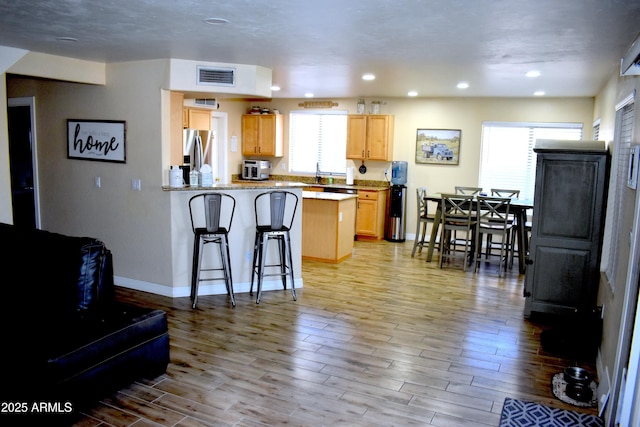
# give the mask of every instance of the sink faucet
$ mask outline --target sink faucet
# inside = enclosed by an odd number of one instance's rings
[[[319,184],[321,179],[320,175],[319,162],[317,162],[316,166],[316,170],[315,183],[318,184]]]

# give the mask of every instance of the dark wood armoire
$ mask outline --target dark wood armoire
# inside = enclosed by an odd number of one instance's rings
[[[525,278],[525,317],[530,317],[532,313],[546,313],[556,315],[580,317],[596,310],[600,260],[603,237],[610,163],[610,156],[603,141],[561,141],[537,140],[535,150],[537,156],[535,193],[530,248]]]

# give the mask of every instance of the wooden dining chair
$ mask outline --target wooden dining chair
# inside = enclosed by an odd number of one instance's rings
[[[470,195],[477,195],[481,193],[483,189],[478,187],[457,186],[455,186],[455,194]]]
[[[440,242],[441,246],[439,267],[442,268],[445,258],[448,262],[452,258],[461,257],[455,254],[451,250],[451,234],[455,232],[464,233],[465,237],[464,242],[464,250],[462,255],[463,261],[463,269],[465,272],[471,255],[472,255],[474,234],[476,221],[474,213],[474,195],[450,194],[441,194],[441,237]]]
[[[427,224],[429,223],[434,224],[434,220],[435,214],[428,214],[428,203],[426,199],[427,193],[426,187],[418,187],[416,190],[417,216],[416,234],[411,256],[414,257],[418,247],[421,254],[423,247],[429,244],[429,242],[425,241],[427,237]]]
[[[509,268],[512,268],[516,238],[515,228],[517,227],[517,218],[512,214],[509,220],[513,225],[513,230],[507,238],[509,239]],[[518,198],[520,194],[520,190],[508,189],[491,188],[491,197],[499,197]],[[491,233],[487,237],[485,251],[485,257],[487,258],[491,255],[493,250],[501,246],[497,243],[493,242]]]
[[[477,196],[476,220],[475,263],[474,273],[477,272],[481,262],[481,257],[482,235],[499,235],[501,239],[498,270],[500,277],[507,266],[511,231],[513,227],[513,223],[511,219],[509,210],[511,201],[511,198],[505,197]]]
[[[483,189],[479,187],[463,186],[454,186],[455,194],[469,195],[473,195],[475,196],[481,193]],[[455,231],[453,234],[452,241],[454,250],[456,250],[458,245],[464,244],[464,239],[458,239]]]

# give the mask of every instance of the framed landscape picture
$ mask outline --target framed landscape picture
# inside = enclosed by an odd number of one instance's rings
[[[458,165],[459,161],[461,130],[447,129],[417,129],[415,161],[418,164],[429,164]]]

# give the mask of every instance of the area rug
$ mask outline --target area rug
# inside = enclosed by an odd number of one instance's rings
[[[550,407],[540,404],[532,402],[528,402],[510,398],[506,398],[502,410],[499,427],[535,427],[539,426],[546,427],[603,427],[604,425],[602,420],[596,416],[588,414]]]

